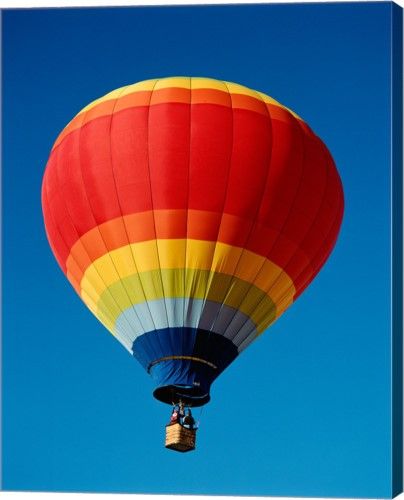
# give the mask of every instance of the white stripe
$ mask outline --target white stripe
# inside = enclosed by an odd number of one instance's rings
[[[199,299],[181,298],[166,298],[137,304],[125,310],[117,319],[115,325],[116,337],[127,347],[128,341],[132,343],[143,334],[157,329],[185,327],[204,329],[222,335],[231,340],[237,346],[245,342],[246,338],[251,335],[255,338],[257,334],[254,323],[245,314],[230,307],[216,302]],[[130,332],[128,328],[128,320],[132,328]]]

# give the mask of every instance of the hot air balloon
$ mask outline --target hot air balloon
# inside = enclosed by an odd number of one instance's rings
[[[238,84],[205,78],[172,77],[144,81],[120,88],[94,101],[77,114],[59,135],[50,154],[42,184],[42,205],[47,236],[55,257],[70,283],[90,310],[156,381],[154,397],[165,403],[198,407],[209,402],[211,383],[293,303],[318,273],[335,244],[343,216],[343,194],[341,182],[333,160],[325,145],[299,116],[269,96]],[[187,449],[194,448],[194,436],[189,437]]]

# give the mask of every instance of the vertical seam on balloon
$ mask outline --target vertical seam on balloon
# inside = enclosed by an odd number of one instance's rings
[[[125,232],[126,237],[135,269],[138,274],[138,269],[136,263],[132,247],[130,243],[126,224],[125,219],[123,215],[121,203],[119,198],[119,194],[116,182],[114,171],[112,153],[112,130],[115,108],[119,99],[128,86],[123,88],[121,92],[114,101],[111,116],[109,130],[109,138],[110,158],[111,172],[113,180],[118,205]],[[135,309],[133,302],[129,294],[129,298],[131,305],[132,303],[132,308],[135,313],[144,332],[146,332],[146,329],[143,324],[140,317]],[[148,306],[148,302],[146,298],[145,291],[139,275],[139,280],[146,304],[150,314],[154,328],[155,330],[155,324]],[[135,335],[133,342],[134,343],[136,339],[139,335]],[[124,279],[120,277],[121,281]]]
[[[222,83],[226,88],[230,99],[231,109],[232,125],[231,127],[232,135],[230,153],[228,170],[227,171],[225,187],[225,194],[224,194],[221,212],[221,217],[214,245],[210,266],[208,279],[206,284],[206,288],[203,300],[201,312],[201,317],[202,317],[207,299],[211,284],[211,283],[214,278],[215,274],[212,269],[214,258],[216,251],[218,239],[220,232],[223,219],[223,214],[226,203],[228,191],[228,184],[232,163],[234,143],[234,112],[232,96],[226,82],[222,81]],[[209,341],[214,323],[214,319],[209,326],[209,330],[207,342],[207,350],[206,348],[207,359],[210,359],[211,351],[209,348]]]
[[[306,240],[318,217],[318,216],[322,209],[326,200],[327,189],[329,181],[330,169],[327,159],[324,163],[326,172],[326,177],[320,203],[312,220],[303,237],[299,243],[299,250],[305,240]],[[280,301],[284,300],[290,292],[292,288],[291,285],[281,297]],[[299,274],[299,276],[311,265],[312,261],[310,261],[310,264],[306,264],[303,269]],[[292,260],[295,254],[293,254],[283,268],[285,269]],[[325,157],[322,143],[316,136],[316,140],[318,140],[321,146],[322,155]],[[269,293],[278,280],[280,276],[280,273],[273,283],[269,291]]]
[[[81,156],[80,152],[81,148],[82,138],[82,133],[83,127],[81,127],[77,135],[78,159],[79,170],[82,183],[83,191],[91,214],[93,219],[96,224],[96,227],[104,246],[114,269],[118,277],[123,289],[127,296],[130,302],[131,300],[129,294],[121,279],[111,255],[108,250],[107,246],[101,232],[93,211],[87,191],[83,176]],[[134,331],[130,321],[129,320],[126,315],[126,311],[122,310],[115,298],[113,297],[112,293],[108,290],[109,293],[118,307],[118,309],[122,311],[123,316],[126,320],[129,326],[129,331],[133,332]],[[83,120],[84,121],[88,111],[84,113]],[[97,273],[103,281],[100,275],[97,270]],[[82,246],[85,248],[84,241]],[[116,322],[115,324],[115,330],[116,328]]]
[[[315,254],[313,259],[309,260],[311,265],[315,262],[317,262],[313,268],[313,272],[309,279],[305,281],[305,284],[300,287],[298,291],[297,288],[295,292],[306,289],[308,283],[310,283],[321,269],[323,263],[325,262],[332,251],[335,245],[339,231],[337,231],[335,235],[333,245],[326,244],[326,241],[330,235],[334,232],[337,226],[341,223],[343,212],[341,212],[341,208],[343,208],[343,198],[341,197],[338,202],[338,206],[331,225],[330,225],[328,230],[323,239],[323,243],[320,247]],[[329,246],[329,249],[324,253],[324,258],[320,259],[321,264],[319,265],[318,257],[324,250],[325,246]],[[306,265],[296,278],[298,278],[305,272],[309,265]],[[333,164],[328,163],[328,168],[335,168]],[[323,144],[323,150],[325,147]],[[341,191],[342,191],[341,185],[340,187]]]
[[[59,229],[58,225],[57,225],[53,215],[53,211],[51,210],[51,206],[49,202],[47,177],[44,176],[43,184],[43,188],[42,192],[43,192],[44,199],[48,208],[48,213],[51,220],[51,222],[53,226],[67,250],[69,249],[69,246],[66,241]],[[81,268],[80,267],[73,257],[72,259],[79,268]],[[45,227],[47,234],[49,233],[45,225]],[[67,271],[65,272],[63,271],[66,276],[67,276]],[[49,236],[48,239],[50,240]]]
[[[41,193],[42,199],[42,213],[44,221],[45,232],[51,248],[55,256],[59,266],[67,278],[67,268],[66,263],[67,257],[62,254],[58,248],[60,242],[55,243],[55,241],[52,241],[50,231],[47,226],[46,210],[49,214],[50,222],[53,228],[57,231],[60,240],[63,245],[66,249],[66,255],[69,255],[69,247],[62,236],[56,224],[50,207],[49,200],[47,193],[47,180],[49,173],[49,169],[47,166],[43,176]],[[81,270],[81,268],[74,259],[73,260],[77,265]]]
[[[65,197],[62,195],[63,203],[66,213],[78,238],[79,234],[73,220],[67,205],[65,201]],[[55,177],[61,193],[63,193],[63,189],[59,181],[58,170],[57,166],[59,162],[59,150],[56,154],[55,165]],[[54,221],[54,224],[66,245],[69,250],[69,246],[63,237],[62,232],[58,229],[58,225],[53,217],[53,213],[49,205],[49,210],[52,216],[52,220]],[[71,259],[76,263],[79,268],[82,268],[78,264],[72,254]],[[111,323],[114,324],[112,317],[108,311],[106,316],[110,316]],[[84,246],[83,246],[89,260],[91,260],[89,255],[87,251]],[[79,283],[80,290],[86,291],[81,287],[81,283]],[[97,273],[101,281],[105,284],[100,276],[97,271]],[[82,298],[80,293],[79,295],[80,299],[84,302]],[[86,307],[88,307],[86,303]],[[47,197],[48,200],[48,194]],[[66,271],[67,274],[67,268]]]
[[[324,236],[324,240],[322,245],[319,248],[314,257],[299,273],[294,279],[298,279],[311,265],[313,271],[309,278],[308,278],[300,288],[295,288],[294,299],[299,291],[303,291],[319,272],[323,264],[331,253],[336,242],[337,238],[338,232],[336,233],[334,241],[331,246],[326,240],[329,236],[333,233],[340,222],[341,213],[340,212],[342,205],[341,201],[338,201],[338,206],[331,224],[328,231]],[[292,288],[290,286],[289,289],[280,297],[279,301],[280,305],[290,292]],[[329,247],[322,258],[318,261],[318,256],[323,252],[326,247]],[[312,265],[314,261],[317,264],[313,267]],[[281,316],[278,314],[276,320]]]
[[[121,204],[119,198],[119,193],[117,188],[116,181],[113,169],[112,152],[112,124],[115,107],[118,101],[122,95],[125,90],[129,86],[126,86],[115,100],[111,114],[110,128],[109,131],[110,152],[111,160],[111,170],[115,188],[119,209],[123,223],[128,244],[133,261],[136,271],[138,271],[132,247],[130,243],[125,220],[123,216]],[[155,325],[153,317],[150,311],[143,284],[139,273],[137,273],[139,277],[139,281],[145,300],[146,306],[149,311],[150,318],[151,318],[154,329],[155,329]],[[131,308],[135,313],[143,330],[143,333],[147,333],[147,329],[144,327],[129,293],[128,294],[129,299],[132,306]],[[139,360],[141,359],[135,351],[134,348],[134,344],[136,340],[141,334],[139,335],[135,333],[131,347],[133,355]],[[118,275],[122,283],[123,279]],[[152,348],[153,352],[155,350]],[[157,355],[154,353],[155,357]]]
[[[155,216],[153,206],[152,190],[149,163],[149,150],[148,146],[149,132],[149,124],[150,108],[152,96],[153,91],[159,80],[160,79],[156,79],[153,84],[150,94],[149,101],[147,107],[147,156],[148,160],[147,160],[149,176],[149,182],[150,198],[152,205],[152,210],[154,230],[156,250],[158,256],[158,249],[156,229],[155,220]],[[157,330],[153,315],[150,309],[149,303],[150,301],[146,298],[146,294],[144,290],[144,287],[142,279],[143,273],[138,273],[139,279],[145,298],[146,306],[149,311],[150,316],[155,330]],[[154,346],[152,342],[148,342],[147,345],[153,353],[153,354],[156,359],[160,356],[156,352]],[[158,334],[157,337],[157,342],[160,348],[160,352],[164,352],[163,351]],[[155,270],[161,275],[160,266],[160,260],[159,262],[159,269]],[[164,301],[164,293],[163,282],[162,285],[163,297]],[[132,246],[130,246],[133,257],[134,258]],[[166,311],[166,317],[167,315],[167,309]],[[145,331],[144,333],[149,333]],[[168,317],[167,322],[168,324]],[[129,237],[128,240],[129,243]]]
[[[189,106],[189,127],[188,146],[189,153],[188,158],[187,181],[187,191],[186,214],[186,219],[185,242],[184,258],[183,279],[183,325],[185,328],[185,306],[187,300],[188,306],[187,314],[190,306],[190,299],[185,296],[186,285],[187,265],[186,266],[187,258],[188,236],[188,227],[189,205],[190,178],[191,158],[191,150],[192,116],[192,79],[190,76],[189,81],[189,95],[190,99]],[[182,353],[184,353],[184,330],[182,336]],[[195,336],[195,343],[196,341],[196,334]],[[192,352],[194,349],[193,345]]]
[[[239,266],[239,264],[251,237],[257,224],[257,217],[261,208],[266,188],[267,183],[269,180],[270,167],[272,162],[273,140],[272,119],[266,104],[260,95],[256,92],[258,98],[262,103],[265,108],[269,124],[271,147],[269,154],[268,165],[266,170],[264,182],[262,184],[262,189],[257,206],[254,218],[247,236],[245,239],[235,267],[228,291],[223,300],[225,300],[231,291],[231,286],[233,282],[235,274]],[[242,297],[237,307],[237,311],[243,303],[248,294],[252,288],[253,283],[251,281],[247,291]],[[222,334],[224,337],[236,315],[234,313]],[[215,319],[215,323],[220,315],[221,308]],[[233,337],[229,337],[232,341],[239,332],[237,332]],[[265,262],[265,258],[260,268],[261,270]],[[273,308],[276,309],[275,303]]]
[[[316,219],[322,208],[327,190],[327,187],[329,172],[328,164],[326,162],[326,179],[321,198],[321,201],[311,223],[306,231],[304,236],[299,244],[300,249],[300,243],[304,241],[313,226]],[[272,289],[274,285],[278,280],[281,274],[280,272],[273,282],[268,292],[269,293]],[[285,220],[282,228],[284,228],[289,217],[289,214],[293,212],[290,209],[288,216]],[[291,207],[293,206],[297,197],[299,190],[298,190],[291,205]],[[291,261],[295,254],[293,254],[288,261],[285,266],[286,267]],[[286,291],[279,302],[280,303],[287,295]],[[271,249],[273,248],[278,238],[277,237]],[[278,316],[277,315],[270,324],[276,320]],[[262,301],[261,301],[257,305],[258,308]],[[300,130],[303,130],[300,125],[299,123]],[[289,291],[293,288],[289,287]],[[305,140],[306,138],[305,134],[304,136]]]
[[[73,218],[70,213],[69,209],[64,196],[62,196],[63,204],[65,208],[66,213],[77,236],[79,239],[79,233],[74,222]],[[59,180],[58,171],[58,167],[60,151],[56,151],[55,168],[55,177],[59,188],[61,193],[63,193],[63,188]],[[101,282],[106,286],[104,281],[99,273],[97,269],[95,270]],[[90,261],[91,259],[89,254],[84,244],[83,243],[83,247]],[[114,297],[110,294],[111,298],[115,302],[118,309],[121,310],[119,304],[115,301]],[[131,339],[127,338],[129,345]],[[124,333],[123,337],[127,337],[126,333]],[[71,257],[75,262],[76,262],[72,255]],[[80,294],[80,299],[84,302],[81,296]],[[52,212],[49,205],[50,212]],[[55,228],[57,225],[55,222]],[[66,248],[69,248],[68,244]],[[60,232],[61,236],[63,234]],[[81,282],[80,287],[81,289]]]
[[[152,209],[153,219],[153,223],[155,238],[154,240],[156,248],[156,253],[158,261],[158,275],[159,275],[161,284],[165,311],[167,323],[167,328],[169,328],[168,314],[163,280],[161,272],[161,262],[159,252],[157,237],[155,215],[154,211],[153,194],[150,165],[150,150],[149,146],[150,130],[150,111],[153,93],[157,84],[160,81],[157,79],[154,84],[151,90],[150,95],[147,116],[147,164],[149,176],[149,181],[150,193]],[[172,344],[170,335],[168,335],[171,349],[172,351]],[[160,340],[157,334],[157,340],[161,348]]]
[[[293,199],[288,211],[287,215],[284,220],[281,228],[270,249],[266,254],[266,258],[269,258],[269,255],[278,240],[280,235],[288,220],[292,212],[292,208],[299,193],[303,178],[303,174],[305,162],[304,157],[305,145],[304,138],[300,125],[298,125],[298,129],[302,138],[302,146],[303,144],[302,153],[302,168],[300,174],[298,185]],[[253,283],[260,273],[263,268],[265,261],[263,263],[256,273],[254,278],[251,282]],[[290,113],[288,114],[295,125],[299,121]],[[256,310],[262,302],[262,298],[255,306]],[[276,303],[275,305],[275,318],[268,324],[271,324],[276,318]],[[240,345],[248,339],[250,336],[249,334],[243,341]],[[268,296],[271,289],[272,289],[273,283],[267,292]],[[245,326],[245,322],[241,325],[240,330]],[[252,333],[257,336],[255,332]],[[278,277],[283,273],[281,272]],[[249,288],[248,293],[251,288]]]
[[[335,216],[327,236],[327,238],[334,232],[336,233],[334,238],[331,243],[324,241],[323,245],[319,249],[316,253],[313,260],[310,262],[316,261],[313,271],[309,278],[298,288],[296,288],[294,295],[294,300],[302,293],[313,280],[320,271],[323,265],[326,261],[330,255],[334,248],[336,243],[339,231],[336,231],[341,222],[341,214],[340,212],[342,205],[340,201],[338,208],[338,211]],[[321,258],[318,257],[322,254]]]
[[[341,222],[342,214],[341,210],[343,206],[341,198],[338,202],[338,206],[333,219],[325,236],[324,235],[323,243],[318,249],[314,257],[310,260],[310,264],[312,267],[312,273],[308,279],[307,278],[300,287],[295,289],[294,298],[298,292],[303,292],[319,272],[331,253],[335,245],[339,231],[336,231]],[[326,240],[335,232],[334,238],[332,240],[332,244]],[[297,277],[298,278],[307,269],[308,265],[307,265]],[[319,259],[320,254],[323,256]]]

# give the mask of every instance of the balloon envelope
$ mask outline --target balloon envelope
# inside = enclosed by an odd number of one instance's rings
[[[335,244],[343,213],[343,194],[340,179],[331,156],[323,143],[300,117],[270,97],[237,84],[210,79],[181,77],[150,80],[120,88],[88,105],[64,129],[53,146],[43,180],[42,199],[45,224],[50,245],[63,271],[88,308],[157,381],[155,396],[166,404],[181,399],[197,407],[208,402],[210,384],[234,359],[291,305],[317,274]]]

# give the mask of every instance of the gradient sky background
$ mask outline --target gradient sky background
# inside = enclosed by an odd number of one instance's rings
[[[3,12],[3,217],[3,312],[3,489],[29,490],[254,495],[390,497],[390,421],[390,119],[390,3],[328,4],[192,7],[13,10]],[[183,455],[164,449],[164,426],[171,410],[152,398],[153,383],[140,366],[85,308],[59,269],[47,243],[41,214],[40,187],[47,158],[56,135],[85,104],[115,88],[145,79],[172,75],[205,76],[238,82],[271,95],[303,117],[330,148],[343,181],[346,204],[343,225],[336,248],[320,274],[299,300],[213,384],[211,403],[195,414],[201,421],[196,452]]]

